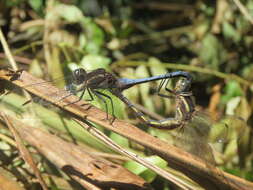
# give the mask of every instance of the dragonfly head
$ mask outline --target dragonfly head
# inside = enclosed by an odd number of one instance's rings
[[[80,69],[75,69],[72,74],[73,83],[77,85],[78,85],[84,82],[86,78],[87,72],[82,68],[78,68]]]
[[[175,89],[175,91],[176,93],[189,92],[191,87],[191,81],[186,79],[187,78],[182,78],[184,79],[179,79],[176,84]]]

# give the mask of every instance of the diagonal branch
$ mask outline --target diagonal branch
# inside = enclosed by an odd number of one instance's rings
[[[95,156],[89,153],[88,151],[81,147],[65,141],[58,137],[49,133],[38,128],[32,127],[20,121],[14,117],[5,114],[0,111],[0,119],[4,120],[7,124],[9,121],[6,122],[6,118],[12,121],[12,126],[19,126],[15,128],[19,134],[22,139],[26,141],[33,146],[50,161],[72,178],[78,182],[87,189],[97,190],[102,189],[110,188],[123,189],[130,189],[147,190],[151,188],[142,178],[130,172],[125,168],[117,164],[115,164],[98,156]]]

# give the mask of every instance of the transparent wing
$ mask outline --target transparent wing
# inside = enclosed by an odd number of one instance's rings
[[[53,98],[55,102],[59,101],[65,97],[69,96],[69,95],[73,94],[72,79],[71,75],[66,75],[68,76],[60,76],[49,81],[37,82],[31,81],[31,83],[24,86],[22,87],[27,88],[35,86],[39,86],[43,88],[43,86],[47,89],[48,84],[50,83],[55,85],[56,84],[62,83],[66,84],[65,87],[65,88],[60,89],[56,88],[52,91],[53,90],[45,90],[42,92],[41,93],[46,96],[49,96]],[[47,103],[40,98],[32,95],[32,99],[26,102],[20,102],[20,105],[28,103],[32,101],[40,104],[47,105],[49,104]],[[18,94],[22,95],[23,94],[20,88],[16,87],[15,86],[10,84],[10,87],[7,89],[11,89],[6,93],[6,95],[12,93]]]
[[[35,82],[31,81],[31,83],[27,85],[24,86],[29,86],[40,85],[50,83],[55,84],[55,85],[60,83],[63,82],[70,83],[72,82],[71,75],[72,74],[70,74],[65,76],[60,75],[62,76],[58,76],[54,78],[53,78],[50,80],[45,81],[41,82]]]
[[[57,102],[63,100],[64,98],[77,93],[75,86],[73,81],[72,74],[68,74],[70,75],[60,76],[49,81],[38,82],[34,83],[35,82],[31,82],[31,84],[26,85],[23,87],[35,86],[39,86],[43,88],[44,85],[45,87],[50,83],[57,86],[58,83],[59,84],[66,84],[63,86],[58,86],[58,87],[62,89],[56,89],[55,87],[55,91],[50,90],[50,92],[46,90],[41,93],[46,94],[44,95],[49,96],[54,99],[54,102]],[[38,102],[39,99],[42,103],[43,102],[40,98],[36,98],[32,101]],[[88,70],[87,72],[89,72]]]
[[[196,112],[190,121],[189,121],[178,131],[176,131],[175,140],[175,145],[180,147],[193,154],[215,165],[215,160],[213,154],[212,148],[209,143],[212,142],[212,143],[217,142],[225,142],[227,139],[228,127],[226,124],[220,123],[219,124],[214,122],[207,114],[200,112]],[[215,138],[210,139],[210,134],[214,134],[215,131]]]
[[[190,121],[185,124],[182,128],[178,129],[173,132],[174,141],[175,145],[213,164],[215,164],[215,160],[213,154],[212,148],[209,143],[222,143],[224,144],[233,140],[239,140],[242,136],[245,129],[247,125],[245,121],[239,117],[233,116],[227,116],[217,122],[211,119],[207,114],[200,112],[196,112]]]
[[[26,87],[32,86],[43,85],[47,85],[49,83],[53,84],[58,87],[61,88],[67,87],[71,85],[72,83],[73,85],[73,80],[72,73],[69,73],[63,76],[59,76],[54,78],[53,79],[41,82],[36,82],[36,83],[32,81],[31,82],[30,84],[23,86]],[[88,73],[91,71],[87,70],[85,71]],[[63,84],[65,85],[60,85]]]
[[[183,149],[188,152],[193,154],[215,165],[215,160],[213,154],[212,148],[209,144],[208,136],[211,129],[212,124],[212,120],[204,114],[199,114],[201,113],[197,112],[196,113],[190,121],[186,122],[184,126],[178,129],[173,132],[174,142],[175,145]]]

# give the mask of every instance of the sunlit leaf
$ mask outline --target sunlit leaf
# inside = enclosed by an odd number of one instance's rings
[[[108,68],[110,61],[110,59],[106,57],[99,55],[90,54],[85,56],[84,56],[81,61],[81,64],[82,68],[86,69],[91,71],[92,70],[99,68],[101,68],[108,69],[109,67]]]
[[[42,78],[43,76],[43,71],[40,64],[39,64],[38,60],[34,59],[36,60],[33,60],[32,64],[30,65],[29,72],[38,77],[38,78]]]
[[[84,47],[87,52],[92,54],[96,54],[100,52],[101,48],[104,43],[104,34],[103,32],[98,25],[94,23],[91,19],[87,18],[83,18],[81,24],[82,26],[85,31],[85,33],[87,40],[86,46]]]
[[[134,103],[138,102],[139,96],[139,86],[136,85],[124,91],[124,95]],[[122,78],[128,78],[132,79],[137,77],[136,76],[135,69],[131,68],[127,68],[123,70],[125,71],[120,73]]]
[[[241,38],[240,34],[239,34],[231,24],[227,22],[223,22],[222,29],[223,29],[223,33],[226,38],[231,39],[235,42],[238,42]]]
[[[140,86],[139,86],[142,102],[144,104],[145,108],[151,111],[154,111],[154,106],[152,101],[149,97],[150,85],[150,83],[143,83],[145,84],[140,84]],[[139,66],[136,70],[136,76],[139,78],[144,78],[149,77],[149,74],[146,66],[143,65]]]
[[[42,8],[43,2],[42,0],[30,0],[28,1],[31,7],[36,11],[38,11]]]
[[[238,96],[242,96],[243,93],[239,84],[237,81],[232,80],[227,82],[225,87],[224,90],[224,95],[222,95],[221,99],[223,103],[229,102],[228,101],[232,98]]]
[[[164,74],[168,72],[166,68],[164,66],[158,59],[154,58],[150,58],[148,62],[150,66],[150,69],[152,76]],[[159,103],[163,103],[164,105],[164,107],[165,113],[169,113],[171,111],[172,105],[171,99],[166,99],[155,96],[154,98],[155,102],[155,105],[159,105]],[[156,89],[158,87],[161,81],[157,81],[156,83],[157,85]],[[164,88],[162,88],[161,91],[162,94],[164,89]],[[164,93],[168,95],[168,92],[164,92]]]
[[[63,4],[59,4],[59,5],[55,7],[55,9],[60,16],[61,17],[67,21],[70,22],[80,22],[84,17],[82,13],[76,6]]]
[[[217,69],[220,64],[225,60],[226,51],[220,42],[217,38],[217,37],[211,34],[207,34],[202,41],[202,45],[198,52],[197,52],[205,64],[210,64],[211,67],[215,69]]]
[[[123,137],[122,136],[115,133],[110,133],[110,138],[115,142],[120,145],[124,147],[128,147],[129,146],[129,142],[127,138]]]
[[[145,179],[146,181],[151,182],[153,181],[156,176],[156,174],[152,171],[143,166],[136,162],[132,161],[129,161],[124,164],[125,167],[134,173],[139,175]],[[161,157],[155,156],[152,156],[144,158],[151,163],[155,165],[160,167],[161,168],[165,168],[167,166],[167,162],[160,158]]]
[[[249,103],[245,97],[242,97],[240,103],[236,109],[235,112],[238,116],[242,117],[243,119],[247,121],[252,113],[252,108]]]

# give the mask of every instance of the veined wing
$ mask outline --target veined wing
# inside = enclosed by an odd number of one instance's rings
[[[205,115],[198,112],[196,112],[192,119],[188,121],[180,128],[173,131],[172,132],[173,138],[174,136],[174,141],[175,145],[183,149],[188,152],[193,154],[215,165],[215,160],[213,154],[212,149],[208,143],[209,132],[211,131],[212,122],[209,117]]]
[[[245,121],[235,116],[227,116],[217,122],[212,120],[207,114],[196,111],[193,116],[191,120],[187,121],[183,127],[179,129],[172,132],[173,134],[175,145],[211,163],[215,165],[215,161],[212,148],[209,143],[226,143],[232,140],[238,140],[242,134],[246,126]]]
[[[55,102],[60,101],[63,97],[67,96],[71,93],[73,93],[69,91],[72,89],[72,79],[71,75],[66,75],[68,76],[60,76],[49,81],[45,81],[41,80],[41,82],[37,82],[31,81],[31,83],[24,86],[22,87],[27,88],[35,86],[39,86],[43,88],[43,86],[47,87],[49,83],[54,84],[65,81],[65,84],[67,84],[64,89],[58,89],[54,91],[50,91],[50,93],[46,90],[42,92],[41,93],[47,96],[53,97],[55,100]],[[5,94],[7,95],[10,93],[15,93],[20,94],[20,89],[11,85],[10,90]],[[33,97],[32,100],[28,101],[27,102],[33,101],[42,104],[46,104],[42,99],[37,97]],[[21,102],[21,104],[24,104],[26,102]],[[67,88],[69,89],[66,90],[66,87]]]

